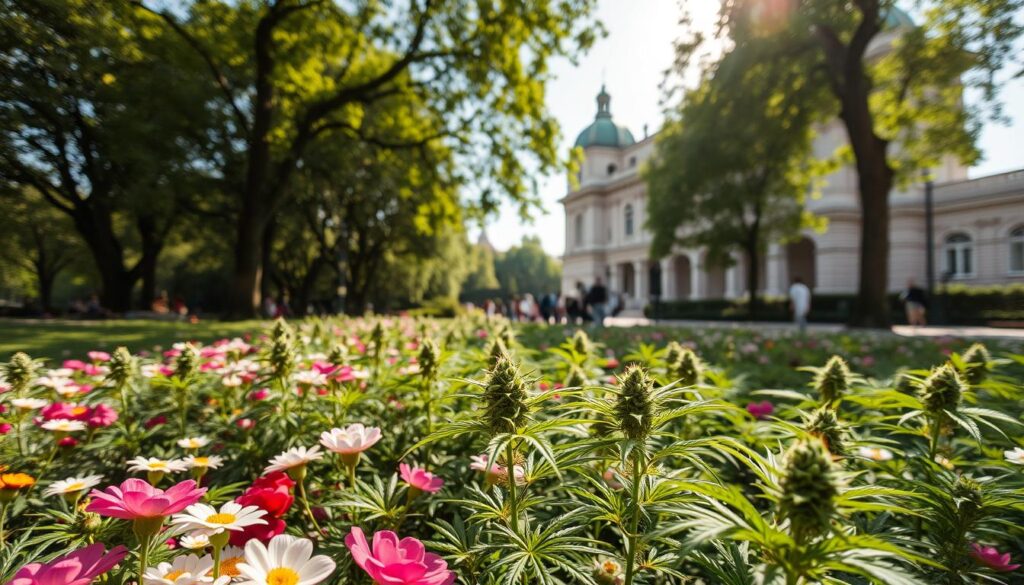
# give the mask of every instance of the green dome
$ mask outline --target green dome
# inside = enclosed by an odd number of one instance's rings
[[[612,119],[610,112],[610,96],[602,85],[601,90],[597,97],[598,111],[594,122],[582,131],[578,136],[575,142],[575,146],[585,148],[592,146],[601,146],[618,148],[634,144],[635,140],[629,130],[625,127],[616,125]]]
[[[892,6],[885,15],[883,24],[885,28],[889,29],[902,28],[906,27],[911,28],[915,27],[915,22],[910,18],[909,14],[896,6]]]

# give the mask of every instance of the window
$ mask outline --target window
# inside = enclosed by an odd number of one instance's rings
[[[945,271],[951,278],[963,278],[973,276],[973,244],[970,236],[962,233],[956,233],[947,237],[945,241]]]
[[[1010,273],[1024,273],[1024,226],[1020,226],[1015,228],[1010,232],[1009,243]]]
[[[575,217],[574,236],[575,234],[575,244],[580,247],[583,243],[583,218],[582,214],[577,214]]]
[[[615,164],[609,164],[607,167],[607,174],[610,176],[614,174],[616,172],[617,168]]]
[[[628,237],[632,236],[634,232],[634,213],[632,204],[627,204],[624,211],[625,235]]]
[[[635,167],[637,162],[637,158],[634,156],[630,158],[629,163],[630,167]]]

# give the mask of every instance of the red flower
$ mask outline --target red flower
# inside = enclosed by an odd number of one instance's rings
[[[254,539],[265,542],[284,531],[286,526],[281,518],[290,508],[294,500],[291,490],[296,483],[283,472],[275,472],[259,478],[240,496],[235,501],[244,506],[256,506],[266,511],[266,525],[257,525],[249,526],[241,531],[231,532],[230,543],[235,546],[244,546],[249,540]]]
[[[88,415],[87,422],[90,427],[95,428],[108,427],[114,424],[118,419],[118,412],[111,407],[105,404],[99,404],[90,410]]]
[[[167,423],[167,418],[163,415],[157,415],[146,421],[144,425],[146,429],[151,429],[157,426],[162,425]]]

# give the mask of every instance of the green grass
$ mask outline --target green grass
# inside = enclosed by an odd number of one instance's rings
[[[83,357],[87,351],[97,349],[108,351],[123,345],[133,352],[152,350],[157,346],[167,349],[173,342],[190,340],[208,342],[225,337],[241,336],[249,333],[256,334],[264,329],[268,323],[260,321],[246,321],[232,322],[210,321],[196,323],[143,320],[69,321],[39,321],[0,319],[0,360],[5,361],[16,351],[24,351],[33,357],[57,360]]]

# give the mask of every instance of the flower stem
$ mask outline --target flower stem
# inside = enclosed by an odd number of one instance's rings
[[[317,522],[309,504],[304,484],[304,480],[300,480],[298,483],[298,491],[303,504],[304,510],[309,518],[319,537],[322,533],[322,529]]]
[[[636,448],[633,453],[634,465],[632,481],[632,491],[631,498],[632,516],[629,531],[627,535],[626,568],[624,585],[633,585],[637,552],[637,545],[640,513],[641,509],[640,502],[642,480],[643,458],[643,452],[642,448]]]
[[[148,564],[149,549],[153,537],[148,535],[140,537],[139,564],[138,583],[140,584],[144,582],[143,577]]]
[[[0,506],[0,550],[3,550],[5,548],[6,540],[6,534],[5,530],[7,510],[7,504],[5,503]]]

